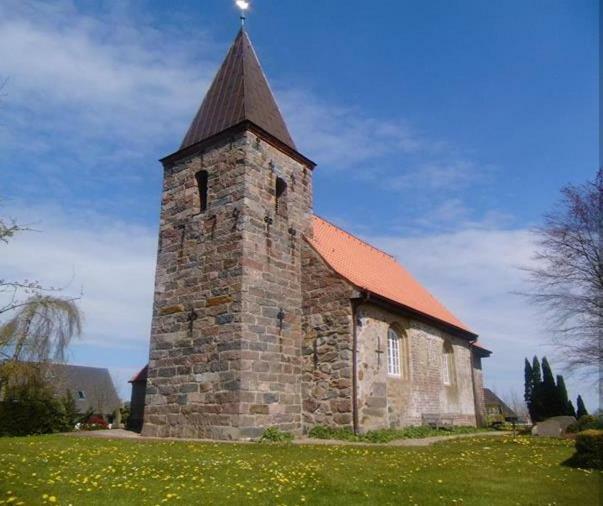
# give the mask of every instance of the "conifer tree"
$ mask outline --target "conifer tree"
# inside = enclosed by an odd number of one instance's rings
[[[588,412],[586,408],[583,400],[581,396],[582,395],[578,395],[577,402],[577,417],[578,419],[582,417],[583,416],[588,415]]]
[[[577,418],[576,412],[572,402],[570,399],[568,402],[568,416],[572,416],[576,418]]]
[[[542,362],[542,386],[541,397],[543,408],[543,415],[545,419],[553,416],[557,416],[563,414],[559,398],[557,386],[549,363],[546,357],[543,357]]]
[[[561,409],[559,415],[571,416],[569,409],[569,401],[566,386],[562,375],[557,375],[557,395],[559,404]]]
[[[533,401],[533,372],[532,367],[528,359],[525,357],[524,366],[524,399],[531,419],[534,420]]]
[[[532,407],[533,411],[532,422],[536,423],[545,419],[543,407],[542,390],[542,380],[540,363],[537,357],[534,355],[532,363]]]

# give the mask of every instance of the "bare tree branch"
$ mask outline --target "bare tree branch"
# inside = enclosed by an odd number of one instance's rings
[[[535,267],[525,268],[534,290],[526,295],[536,304],[543,308],[552,332],[552,342],[560,353],[570,371],[578,370],[597,373],[602,360],[603,318],[603,266],[601,254],[603,219],[603,169],[599,169],[594,180],[578,186],[570,185],[561,190],[562,197],[555,210],[545,216],[544,225],[536,230],[538,250],[534,257]]]

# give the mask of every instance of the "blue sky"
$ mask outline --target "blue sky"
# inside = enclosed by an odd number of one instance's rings
[[[514,292],[526,289],[519,266],[529,265],[534,248],[531,230],[556,202],[560,186],[592,178],[598,165],[598,8],[595,0],[506,2],[460,1],[301,2],[291,0],[255,0],[247,27],[299,149],[319,164],[315,172],[315,211],[392,253],[437,296],[480,335],[495,354],[485,364],[487,383],[502,394],[521,390],[523,356],[554,352],[546,346],[546,321]],[[125,397],[127,377],[147,360],[161,172],[158,158],[175,151],[238,27],[238,14],[231,0],[151,2],[39,2],[7,0],[0,5],[0,79],[7,78],[0,107],[0,190],[5,214],[15,216],[39,230],[22,236],[3,249],[0,267],[8,276],[33,278],[82,296],[86,325],[83,340],[72,348],[72,362],[110,367]],[[582,392],[594,405],[594,386],[576,376],[569,380],[572,395]]]

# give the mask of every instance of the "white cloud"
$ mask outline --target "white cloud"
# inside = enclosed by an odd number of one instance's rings
[[[485,167],[478,167],[472,162],[465,159],[453,159],[451,160],[430,162],[418,167],[414,167],[407,171],[406,174],[398,176],[388,181],[388,186],[394,189],[413,189],[419,187],[434,190],[454,190],[473,185],[485,178],[489,168]]]
[[[326,103],[316,95],[309,92],[285,87],[278,93],[285,118],[288,122],[300,150],[313,158],[322,166],[337,169],[352,169],[374,163],[375,159],[397,153],[414,153],[423,147],[424,142],[404,120],[385,120],[371,117],[354,108]]]
[[[183,129],[192,116],[215,69],[214,47],[202,30],[197,29],[193,32],[170,30],[158,31],[138,16],[133,20],[124,15],[115,20],[107,13],[94,17],[84,14],[70,3],[62,2],[50,6],[40,2],[9,2],[0,7],[0,74],[9,78],[6,88],[5,107],[12,131],[21,130],[23,145],[31,138],[31,133],[43,134],[67,132],[78,140],[83,138],[118,139],[125,135],[129,144],[151,144],[176,127]]]
[[[146,346],[149,338],[153,290],[153,281],[157,238],[155,230],[95,215],[78,213],[78,218],[54,208],[6,209],[6,215],[15,216],[20,223],[31,223],[36,230],[19,234],[7,245],[2,245],[2,273],[4,278],[19,280],[24,279],[37,280],[44,285],[62,288],[61,294],[67,296],[81,296],[80,306],[84,314],[85,321],[82,345],[116,349]]]

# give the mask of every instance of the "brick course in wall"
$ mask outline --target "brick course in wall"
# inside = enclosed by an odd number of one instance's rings
[[[450,335],[431,326],[367,303],[359,306],[357,312],[358,324],[358,393],[359,429],[364,431],[383,428],[422,424],[422,414],[454,414],[456,425],[475,425],[475,410],[470,347],[467,341]],[[388,375],[387,358],[387,336],[390,325],[394,325],[406,341],[408,374],[405,378]],[[444,385],[442,373],[443,340],[451,342],[454,352],[454,378],[451,385]],[[402,352],[400,360],[405,360]]]

